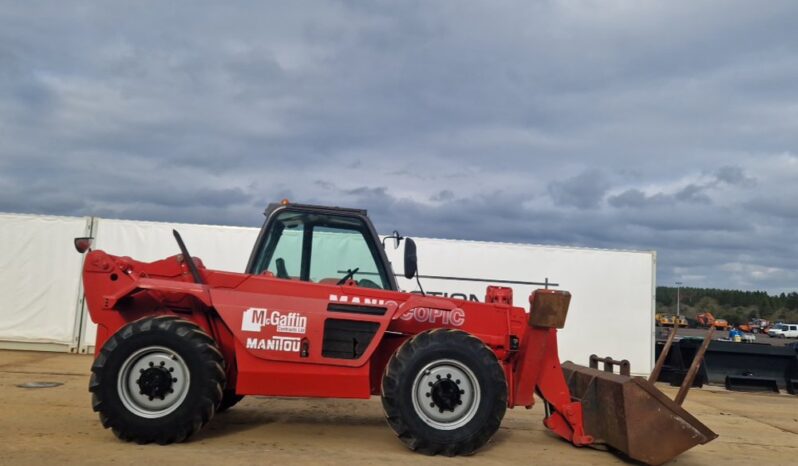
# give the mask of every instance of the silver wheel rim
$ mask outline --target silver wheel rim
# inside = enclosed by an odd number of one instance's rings
[[[168,415],[177,409],[186,398],[190,384],[190,373],[184,360],[174,351],[165,347],[157,346],[141,348],[128,357],[124,362],[118,374],[117,390],[122,403],[128,411],[144,418],[158,418]],[[143,392],[140,382],[147,372],[159,374],[162,378],[168,373],[171,377],[168,391],[157,396],[151,396],[153,392],[147,393]]]
[[[477,411],[481,397],[481,393],[478,380],[472,371],[464,364],[458,361],[450,359],[441,359],[429,363],[416,375],[412,389],[412,401],[415,412],[425,423],[434,428],[442,430],[452,430],[463,426],[473,419]],[[459,390],[459,395],[456,399],[457,403],[451,408],[437,400],[436,392],[443,390],[448,391],[455,387]]]

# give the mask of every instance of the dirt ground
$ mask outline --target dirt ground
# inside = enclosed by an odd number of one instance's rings
[[[249,397],[228,412],[217,415],[206,428],[186,443],[168,446],[139,445],[118,441],[109,430],[104,430],[91,408],[87,387],[91,357],[53,353],[0,351],[0,465],[99,465],[264,464],[371,464],[411,462],[415,465],[434,464],[504,464],[603,465],[626,464],[612,454],[587,448],[575,448],[548,433],[542,425],[542,409],[538,403],[533,410],[508,410],[500,430],[489,445],[471,457],[458,458],[428,457],[410,452],[396,439],[384,420],[379,400],[334,400]],[[753,462],[771,465],[798,465],[798,397],[788,395],[735,393],[706,387],[690,391],[685,407],[721,436],[715,441],[687,452],[671,463],[681,465],[749,465]],[[16,385],[34,381],[50,381],[64,384],[54,388],[25,389]],[[661,384],[661,389],[673,398],[676,390]]]

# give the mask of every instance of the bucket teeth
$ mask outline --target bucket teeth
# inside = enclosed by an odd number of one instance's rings
[[[717,437],[715,433],[643,378],[624,376],[566,362],[561,365],[573,397],[582,402],[585,433],[594,437],[596,443],[604,444],[637,461],[651,465],[663,464],[696,445],[707,443]]]

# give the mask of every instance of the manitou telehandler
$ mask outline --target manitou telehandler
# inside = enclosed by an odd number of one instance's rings
[[[383,246],[365,211],[284,203],[271,205],[244,274],[205,269],[201,260],[190,256],[178,233],[174,232],[181,254],[148,264],[94,249],[85,256],[83,277],[86,300],[92,320],[98,325],[95,356],[90,383],[93,407],[104,426],[121,439],[164,444],[183,441],[211,420],[215,412],[229,408],[246,395],[341,398],[381,397],[388,424],[410,449],[427,454],[468,455],[483,446],[496,432],[508,407],[531,407],[537,394],[546,408],[545,426],[577,447],[604,444],[630,458],[650,464],[664,463],[687,449],[714,439],[717,435],[643,379],[558,361],[557,329],[564,326],[570,299],[569,292],[544,289],[531,293],[529,312],[512,304],[512,289],[487,286],[485,304],[400,292]],[[404,241],[404,277],[413,278],[417,271],[415,242],[395,234],[387,240]],[[90,237],[74,241],[80,253],[90,249]]]

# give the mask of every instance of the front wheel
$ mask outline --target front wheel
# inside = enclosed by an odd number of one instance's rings
[[[225,383],[224,360],[213,339],[194,323],[170,315],[140,319],[124,326],[104,344],[93,365],[89,389],[92,394],[92,404],[94,411],[98,412],[103,426],[111,429],[118,438],[143,443],[155,442],[162,444],[183,441],[202,427],[211,419],[222,398],[222,388]]]
[[[437,329],[419,334],[402,344],[386,366],[382,382],[382,403],[388,423],[402,441],[412,450],[431,455],[442,454],[449,456],[470,454],[484,445],[498,429],[506,410],[507,400],[507,388],[504,372],[493,352],[477,338],[459,330]]]

